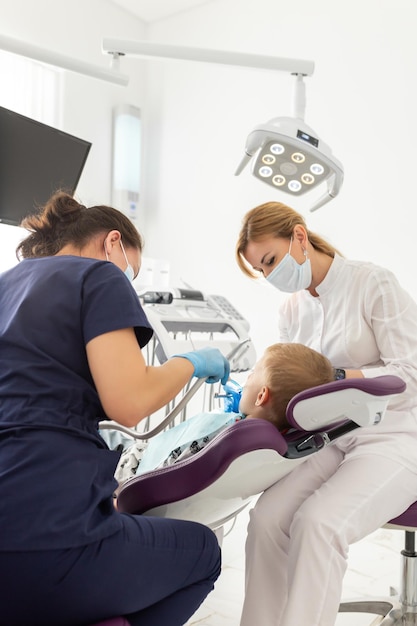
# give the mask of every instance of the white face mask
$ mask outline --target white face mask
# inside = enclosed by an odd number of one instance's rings
[[[122,250],[123,254],[125,258],[127,265],[126,269],[124,271],[125,274],[131,283],[134,279],[134,271],[128,260],[122,241],[120,239],[120,243]]]
[[[281,291],[291,293],[305,289],[310,286],[312,279],[311,263],[308,257],[303,264],[299,264],[290,254],[292,243],[292,237],[290,243],[288,252],[280,262],[266,278],[268,282]],[[303,252],[307,256],[307,251]]]
[[[126,261],[127,265],[126,269],[124,271],[125,274],[131,283],[134,279],[134,271],[128,260],[122,241],[120,239],[120,243],[122,251]],[[106,248],[104,243],[104,247],[106,258],[106,260],[109,261],[109,259]]]

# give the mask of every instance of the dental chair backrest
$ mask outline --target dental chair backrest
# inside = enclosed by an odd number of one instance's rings
[[[259,419],[249,419],[241,421],[223,431],[198,453],[171,466],[144,473],[129,480],[121,487],[117,501],[118,509],[123,512],[197,521],[205,524],[213,529],[219,528],[232,519],[259,494],[287,474],[306,458],[344,434],[361,426],[375,425],[379,423],[391,398],[405,390],[405,383],[397,376],[382,376],[372,379],[348,379],[321,385],[297,394],[288,405],[287,416],[294,429],[287,435],[281,434],[272,423]]]

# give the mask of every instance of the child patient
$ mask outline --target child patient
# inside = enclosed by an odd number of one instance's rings
[[[335,380],[333,368],[328,359],[316,351],[301,344],[293,343],[278,343],[268,347],[263,356],[256,364],[243,388],[239,404],[238,413],[219,411],[199,414],[157,435],[147,443],[141,442],[132,444],[122,454],[115,472],[119,485],[139,473],[173,464],[198,452],[222,430],[242,419],[259,418],[271,421],[281,432],[289,428],[286,418],[286,408],[292,397],[303,390]]]

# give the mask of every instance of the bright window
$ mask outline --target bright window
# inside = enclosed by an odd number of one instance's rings
[[[61,80],[62,72],[51,67],[11,53],[0,51],[0,72],[2,83],[0,94],[0,106],[14,111],[43,123],[60,128],[61,102]],[[0,224],[0,272],[16,264],[15,248],[26,232],[18,227]]]
[[[2,78],[2,87],[0,97],[0,105],[52,126],[59,126],[60,111],[61,71],[51,67],[20,56],[0,51],[0,74]]]

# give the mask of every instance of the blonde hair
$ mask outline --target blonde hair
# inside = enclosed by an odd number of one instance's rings
[[[313,248],[333,258],[335,253],[340,254],[340,252],[324,239],[318,235],[308,230],[307,226],[303,217],[293,209],[282,203],[278,202],[269,202],[258,206],[248,212],[244,216],[235,251],[236,260],[241,270],[248,276],[252,278],[259,278],[259,273],[252,270],[245,259],[244,255],[249,242],[257,242],[269,236],[290,239],[296,225],[301,225],[306,229],[309,241]]]
[[[286,411],[289,401],[298,393],[305,390],[334,380],[334,373],[332,364],[324,355],[302,344],[296,343],[279,343],[269,346],[266,350],[263,358],[266,377],[265,384],[269,389],[272,401],[272,416],[271,421],[280,429],[288,425],[286,418]]]
[[[123,213],[112,207],[101,205],[88,208],[78,202],[69,194],[63,191],[57,191],[47,202],[38,213],[27,217],[21,222],[21,226],[31,231],[28,237],[21,241],[16,250],[18,258],[42,257],[56,255],[66,244],[72,244],[81,248],[94,237],[100,234],[104,235],[113,230],[119,231],[126,246],[136,248],[141,252],[143,247],[143,239],[134,225]]]

